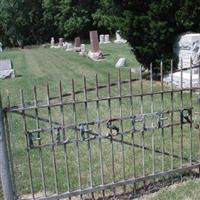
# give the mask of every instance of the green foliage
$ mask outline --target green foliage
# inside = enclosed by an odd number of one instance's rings
[[[159,61],[164,60],[169,64],[169,60],[175,58],[173,54],[173,45],[176,38],[179,34],[189,31],[196,32],[200,32],[200,24],[199,22],[200,18],[199,14],[200,6],[200,1],[176,0],[178,1],[162,0],[158,1],[154,0],[127,0],[121,1],[115,0],[116,4],[121,6],[124,18],[126,20],[121,29],[122,33],[126,36],[129,42],[132,47],[132,49],[138,60],[141,63],[146,67],[148,67],[150,63],[153,63],[155,67]]]
[[[0,21],[0,26],[2,30],[0,37],[1,41],[2,40],[5,45],[10,45],[15,46],[19,44],[19,43],[23,45],[22,43],[29,44],[36,43],[41,41],[44,35],[43,34],[43,24],[41,19],[43,18],[42,15],[42,11],[41,4],[42,0],[35,1],[29,0],[1,0],[0,7],[1,12],[0,15],[1,23]]]

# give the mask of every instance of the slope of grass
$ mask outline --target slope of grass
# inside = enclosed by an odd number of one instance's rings
[[[38,99],[45,100],[47,97],[46,84],[48,81],[50,85],[50,96],[59,95],[59,81],[62,80],[63,88],[64,92],[71,92],[71,79],[75,79],[75,85],[76,89],[83,89],[83,76],[87,76],[87,87],[94,87],[95,83],[95,75],[98,74],[99,80],[99,84],[107,84],[107,73],[111,73],[111,81],[117,80],[118,70],[114,68],[115,63],[119,57],[123,57],[127,58],[129,67],[137,67],[138,64],[130,52],[130,48],[126,45],[109,44],[100,46],[105,56],[105,60],[98,62],[92,61],[85,57],[81,57],[77,54],[72,52],[66,52],[60,49],[47,49],[41,48],[18,50],[11,50],[0,55],[0,59],[6,58],[10,58],[13,62],[18,77],[14,79],[0,80],[0,88],[3,95],[4,105],[7,105],[6,90],[9,90],[12,105],[20,104],[20,88],[24,89],[25,101],[32,101],[34,97],[33,92],[33,85],[37,86]],[[174,130],[173,141],[173,148],[172,146],[171,129],[165,129],[163,137],[160,129],[150,132],[146,131],[143,136],[140,132],[133,134],[129,134],[122,136],[116,136],[116,139],[139,145],[143,142],[151,151],[140,148],[135,148],[133,153],[133,145],[124,145],[120,142],[116,143],[105,139],[102,140],[103,163],[102,165],[105,183],[109,183],[113,181],[113,176],[112,171],[115,171],[115,181],[132,178],[134,174],[138,177],[158,172],[170,170],[172,161],[175,169],[180,167],[181,160],[170,155],[171,152],[174,148],[174,154],[180,156],[181,129],[178,125]],[[66,128],[67,136],[70,141],[79,139],[79,149],[80,159],[77,163],[77,143],[72,143],[67,145],[67,154],[63,145],[55,145],[55,151],[57,167],[58,185],[58,192],[66,192],[70,186],[70,191],[77,190],[79,187],[78,169],[81,171],[81,182],[82,188],[87,188],[91,186],[90,177],[93,181],[93,186],[101,185],[102,181],[100,166],[100,155],[99,140],[81,141],[81,132]],[[11,113],[8,117],[12,117],[11,136],[17,185],[17,188],[20,194],[30,193],[28,164],[26,154],[25,130],[23,128],[23,117]],[[56,180],[55,182],[54,167],[52,164],[52,145],[42,148],[42,155],[39,149],[30,149],[30,155],[33,177],[34,192],[41,192],[43,188],[42,182],[43,178],[40,169],[43,161],[47,193],[55,192]],[[111,102],[111,118],[116,118],[120,116],[128,116],[132,111],[134,116],[141,113],[142,101],[143,99],[143,113],[161,112],[161,94],[152,96],[145,96],[142,100],[140,96],[132,98],[117,98]],[[64,118],[65,125],[74,124],[76,119],[77,123],[82,123],[86,121],[94,121],[98,119],[97,106],[97,101],[93,101],[85,106],[85,103],[76,104],[77,116],[74,116],[73,108],[73,104],[63,106]],[[190,151],[192,150],[192,159],[199,159],[198,146],[199,142],[198,138],[198,134],[193,134],[191,138],[192,142],[192,148],[190,145],[190,125],[184,124],[182,135],[184,142],[183,156],[187,158],[183,161],[183,165],[189,163]],[[42,144],[47,144],[51,143],[51,132],[47,130],[43,132],[37,132],[33,135],[35,139],[34,143],[38,144],[38,137]],[[109,101],[106,100],[99,103],[99,111],[101,119],[105,120],[109,119]],[[38,125],[37,120],[27,118],[27,130],[35,130],[38,126],[41,128],[48,128],[50,124],[42,122]],[[62,113],[59,105],[51,109],[52,121],[62,122]],[[106,123],[101,123],[101,132],[97,124],[88,127],[94,132],[100,132],[105,135],[109,132]],[[119,126],[121,131],[129,131],[132,127],[129,119],[122,122],[117,121],[115,125]],[[171,110],[171,93],[164,94],[164,110]],[[172,99],[175,109],[180,108],[181,93],[176,93]],[[133,82],[133,90],[134,94],[141,94],[140,81]],[[190,105],[190,93],[184,93],[183,104],[187,109]],[[48,118],[48,108],[38,110],[39,117]],[[148,80],[143,83],[144,92],[151,92],[151,84]],[[124,84],[121,89],[122,95],[127,95],[130,93],[128,84]],[[119,96],[120,88],[116,86],[112,88],[111,96]],[[159,82],[153,82],[153,91],[160,91],[161,87],[160,81]],[[100,90],[99,97],[108,97],[108,88]],[[128,78],[128,68],[124,68],[121,75],[123,80]],[[153,154],[153,147],[161,152],[163,148],[167,152],[169,156],[158,153]],[[96,99],[96,92],[88,92],[88,99]],[[26,112],[26,114],[36,116],[37,110],[33,108],[32,110]],[[174,113],[174,122],[179,122],[180,118],[179,113]],[[197,109],[196,95],[193,93],[193,107]],[[72,101],[72,95],[63,99],[64,103]],[[170,123],[170,114],[166,114],[165,124]],[[146,121],[149,126],[152,126],[153,117]],[[83,100],[84,95],[76,95],[77,99]],[[68,169],[66,167],[66,153],[68,161]],[[133,167],[134,157],[136,162],[135,170]],[[139,121],[137,128],[142,127]],[[132,76],[138,78],[138,73]],[[141,167],[145,166],[144,173]],[[112,162],[114,162],[114,170],[112,167]],[[143,153],[145,158],[142,161]],[[88,163],[91,158],[91,165]],[[67,178],[67,170],[69,174]]]
[[[182,183],[176,184],[173,185],[167,188],[161,189],[160,191],[150,195],[145,196],[140,198],[140,200],[199,200],[200,198],[200,180],[198,179],[196,180],[190,180]]]

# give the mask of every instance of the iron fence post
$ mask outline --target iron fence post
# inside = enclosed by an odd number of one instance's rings
[[[12,180],[10,170],[8,155],[7,147],[6,142],[5,130],[4,123],[4,116],[2,107],[1,96],[0,97],[0,173],[2,185],[4,197],[4,200],[15,200],[13,187],[12,184]]]

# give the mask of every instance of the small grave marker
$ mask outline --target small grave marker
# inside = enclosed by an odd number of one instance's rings
[[[0,79],[10,78],[14,78],[15,76],[14,69],[13,71],[11,60],[5,59],[7,60],[0,60]]]
[[[89,51],[88,56],[90,58],[95,61],[97,61],[103,59],[103,55],[99,48],[98,34],[97,31],[90,31],[90,39],[91,47],[91,51]]]

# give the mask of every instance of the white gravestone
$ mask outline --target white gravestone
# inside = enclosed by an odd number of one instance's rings
[[[200,33],[187,33],[178,37],[178,39],[174,46],[174,51],[175,53],[178,57],[178,69],[184,68],[188,68],[200,65]],[[183,81],[182,82],[183,87],[190,87],[190,69],[182,71],[182,77]],[[192,69],[192,86],[198,86],[199,77],[198,72],[198,68],[196,69]],[[181,72],[176,72],[174,73],[173,74],[173,83],[175,86],[180,87],[181,85]],[[164,81],[168,83],[171,83],[171,73],[170,75],[165,77]]]
[[[59,38],[59,45],[57,45],[61,48],[63,48],[64,39],[63,38]]]
[[[12,65],[11,60],[0,60],[0,79],[10,78],[14,78],[15,77],[15,73],[13,69],[12,70]]]
[[[105,42],[103,43],[107,44],[110,43],[110,38],[109,34],[106,34],[105,37]]]
[[[74,51],[74,48],[72,43],[67,43],[66,46],[66,51]]]
[[[51,47],[52,49],[55,45],[55,41],[53,36],[51,39],[51,43],[50,41],[51,45]]]
[[[119,29],[117,32],[116,30],[116,40],[113,42],[119,44],[123,44],[127,43],[127,40],[123,39],[120,34],[120,33]]]
[[[86,45],[85,44],[81,44],[80,49],[81,51],[78,53],[82,56],[86,56],[87,54]]]
[[[126,59],[124,58],[120,58],[117,62],[115,66],[117,68],[121,68],[125,66],[126,64]]]
[[[101,34],[99,37],[100,42],[98,43],[103,44],[105,41],[105,35]]]

